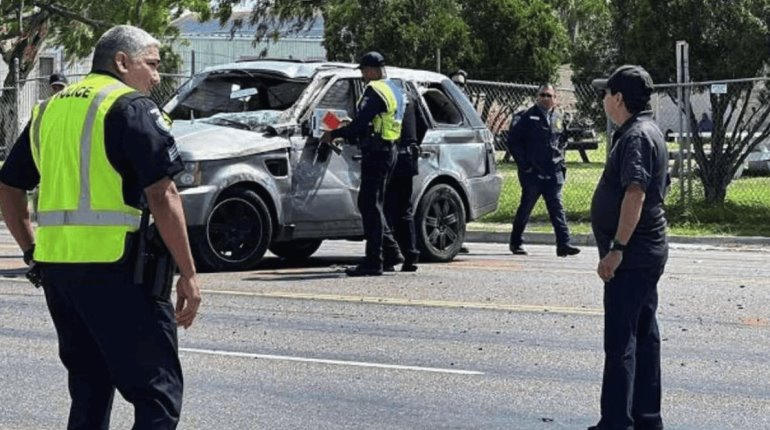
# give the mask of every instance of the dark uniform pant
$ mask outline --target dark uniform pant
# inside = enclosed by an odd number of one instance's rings
[[[605,319],[604,338],[605,360],[601,398],[601,419],[598,427],[603,430],[663,430],[661,414],[660,339],[656,316],[658,301],[657,284],[663,272],[665,262],[657,268],[618,270],[615,275],[604,287],[604,303]]]
[[[135,409],[134,430],[156,430],[175,429],[180,416],[183,384],[173,306],[168,298],[152,298],[132,282],[132,272],[129,265],[117,264],[93,265],[57,265],[43,265],[42,275],[46,300],[58,335],[60,359],[68,371],[69,390],[72,402],[67,430],[108,430],[115,387]]]
[[[554,177],[542,179],[534,172],[527,173],[520,171],[518,175],[521,186],[521,196],[520,203],[515,216],[510,241],[510,245],[519,246],[523,241],[522,236],[532,211],[539,197],[543,196],[554,231],[558,245],[564,245],[569,243],[570,237],[562,201],[562,183]]]
[[[414,221],[413,207],[411,199],[413,191],[413,163],[411,154],[403,154],[399,153],[393,175],[388,184],[385,199],[385,212],[387,220],[398,246],[396,250],[385,250],[386,253],[398,253],[399,247],[407,261],[415,262],[419,255],[416,245],[416,233]]]
[[[366,243],[364,265],[373,268],[382,268],[383,258],[383,248],[389,252],[394,249],[398,250],[398,246],[388,226],[384,213],[384,202],[387,183],[394,167],[397,155],[392,144],[382,145],[382,149],[364,151],[362,155],[361,174],[361,182],[358,197],[358,207],[361,214]],[[385,258],[391,258],[395,256],[386,254]]]

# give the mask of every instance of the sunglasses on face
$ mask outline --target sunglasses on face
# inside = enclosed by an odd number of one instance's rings
[[[597,90],[597,97],[600,99],[604,99],[607,93],[607,90],[605,89],[600,89],[602,90]]]
[[[539,96],[543,98],[553,98],[554,96],[553,94],[545,93],[539,93]]]

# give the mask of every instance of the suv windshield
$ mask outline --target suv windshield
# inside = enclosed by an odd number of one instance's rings
[[[181,88],[176,98],[173,110],[169,113],[172,119],[209,118],[222,124],[238,127],[237,123],[245,122],[246,126],[253,129],[252,124],[262,125],[274,122],[270,117],[274,116],[276,111],[283,111],[292,106],[309,83],[308,79],[292,80],[273,75],[241,69],[214,71],[198,75]],[[242,115],[246,113],[255,113],[262,111],[273,111],[264,115]]]

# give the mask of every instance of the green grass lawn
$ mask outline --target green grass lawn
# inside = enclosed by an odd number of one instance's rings
[[[690,207],[680,206],[680,185],[677,178],[672,178],[672,187],[666,201],[666,209],[671,235],[725,235],[748,236],[770,236],[770,177],[743,177],[732,182],[728,188],[726,203],[722,206],[707,205],[703,201],[703,190],[698,179],[693,180],[693,203]],[[587,152],[592,163],[582,163],[576,150],[567,152],[568,167],[567,180],[563,192],[563,200],[571,231],[578,234],[590,232],[590,206],[592,195],[603,169],[606,145],[601,143],[599,149]],[[482,218],[480,222],[499,223],[510,223],[518,206],[520,191],[515,165],[511,163],[499,163],[498,168],[504,179],[498,210]],[[552,231],[544,202],[540,199],[534,209],[528,227],[529,231]]]

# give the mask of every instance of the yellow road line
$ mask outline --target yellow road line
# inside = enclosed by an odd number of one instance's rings
[[[212,294],[287,299],[323,301],[331,301],[353,303],[381,304],[386,305],[449,308],[461,308],[521,312],[548,313],[584,315],[604,315],[601,309],[578,307],[572,307],[541,305],[521,305],[497,303],[471,302],[439,300],[413,299],[385,297],[304,293],[282,292],[255,292],[220,290],[201,290],[205,294]]]

